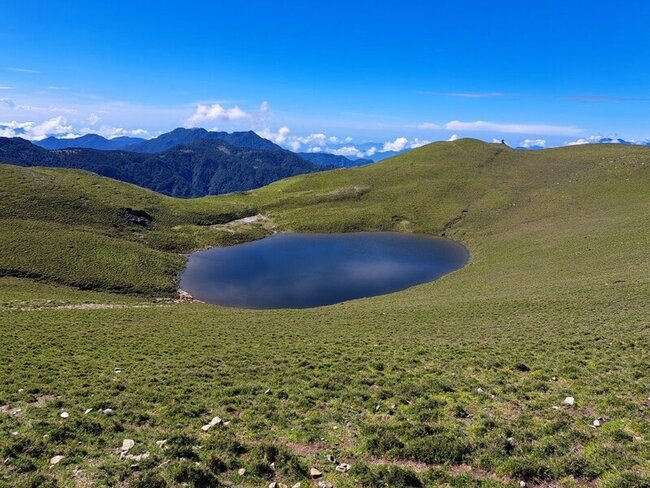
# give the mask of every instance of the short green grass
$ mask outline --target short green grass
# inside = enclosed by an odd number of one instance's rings
[[[372,166],[287,179],[251,193],[190,200],[175,200],[81,172],[0,167],[2,232],[1,268],[23,276],[0,278],[0,455],[0,484],[11,486],[265,486],[272,481],[309,486],[308,469],[315,465],[334,486],[516,486],[523,479],[531,486],[650,487],[650,149],[595,145],[527,153],[466,140],[432,145]],[[472,254],[469,266],[442,279],[394,294],[308,310],[248,311],[170,300],[184,251],[262,236],[266,229],[229,234],[207,225],[258,212],[267,215],[279,230],[316,231],[392,230],[444,235],[464,242]],[[147,230],[119,222],[120,208],[141,208],[155,215],[154,226]],[[137,441],[130,454],[150,453],[140,461],[119,458],[119,446],[126,437]],[[330,453],[353,467],[347,474],[337,473],[325,457]],[[201,427],[217,414],[231,423],[203,433]],[[50,469],[48,460],[57,454],[66,457]],[[566,396],[576,397],[574,407],[563,405]],[[113,416],[98,409],[113,408]]]

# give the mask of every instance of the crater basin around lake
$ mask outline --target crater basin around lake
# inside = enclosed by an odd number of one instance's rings
[[[469,255],[465,247],[456,242],[442,238],[384,232],[365,232],[340,234],[277,234],[260,240],[223,248],[216,248],[191,254],[180,279],[180,287],[197,299],[209,303],[244,308],[262,309],[283,308],[306,308],[332,304],[354,299],[396,292],[417,284],[428,282],[461,268],[467,263]]]

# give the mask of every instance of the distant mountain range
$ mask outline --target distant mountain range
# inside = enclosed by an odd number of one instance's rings
[[[321,166],[333,166],[342,168],[346,168],[364,165],[373,163],[374,161],[370,159],[355,159],[353,160],[344,156],[321,152],[315,153],[306,153],[302,152],[297,154],[302,158],[308,161]]]
[[[248,190],[266,185],[274,181],[291,176],[334,168],[312,163],[289,151],[284,150],[252,133],[229,134],[232,140],[244,144],[278,148],[271,150],[235,146],[220,139],[196,138],[191,142],[174,146],[162,152],[140,152],[121,150],[99,150],[79,147],[50,150],[45,149],[20,138],[0,138],[0,161],[23,166],[43,166],[82,169],[115,179],[131,183],[172,196],[181,197],[194,197]],[[165,139],[157,138],[150,141],[152,146],[139,146],[146,141],[137,142],[140,150],[158,148],[165,144]],[[197,131],[176,133],[175,137],[181,134],[189,134],[192,138]]]
[[[124,136],[108,139],[96,134],[87,134],[77,138],[58,138],[51,136],[39,141],[33,143],[48,150],[54,150],[74,147],[79,148],[85,148],[101,150],[119,150],[138,143],[144,142],[146,139],[129,137]]]
[[[178,128],[150,140],[128,137],[120,137],[108,139],[96,134],[89,134],[76,138],[63,138],[49,137],[33,144],[51,150],[73,148],[84,148],[102,150],[122,150],[131,152],[150,153],[157,153],[164,152],[174,147],[189,144],[198,140],[222,141],[234,147],[268,151],[288,151],[272,142],[259,136],[254,131],[235,132],[231,133],[211,131],[201,128]],[[350,158],[343,156],[323,152],[319,153],[295,153],[304,160],[320,166],[345,168],[368,164],[373,162],[373,158]]]

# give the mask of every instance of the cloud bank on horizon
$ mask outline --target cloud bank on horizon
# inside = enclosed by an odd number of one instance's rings
[[[4,96],[0,101],[0,137],[21,137],[35,142],[50,136],[73,139],[88,134],[98,134],[109,139],[124,136],[150,138],[179,126],[190,128],[203,127],[213,130],[253,130],[259,135],[285,148],[298,152],[325,152],[355,158],[369,158],[378,153],[395,153],[416,148],[437,140],[453,141],[463,137],[473,137],[492,142],[508,139],[511,145],[526,149],[540,149],[557,146],[602,143],[639,144],[650,145],[649,139],[624,139],[615,135],[587,135],[584,130],[572,125],[560,125],[536,123],[511,123],[477,120],[473,121],[453,120],[441,123],[430,121],[390,128],[396,136],[379,142],[367,138],[353,137],[349,135],[327,134],[323,131],[297,134],[287,125],[282,124],[272,112],[269,101],[263,101],[256,109],[242,109],[240,105],[221,102],[198,103],[191,107],[178,107],[166,109],[132,106],[122,103],[107,103],[95,105],[70,107],[54,104],[24,104]],[[112,111],[118,114],[139,111],[157,116],[163,114],[171,119],[166,129],[156,131],[141,127],[126,128],[119,125],[101,122]],[[450,94],[456,97],[481,98],[473,94]],[[557,139],[552,145],[547,142],[548,135]]]

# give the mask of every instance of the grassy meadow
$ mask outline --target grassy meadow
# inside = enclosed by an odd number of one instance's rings
[[[539,151],[516,151],[502,145],[462,140],[432,144],[370,166],[293,177],[251,192],[188,200],[176,199],[80,171],[0,166],[0,486],[115,486],[138,487],[279,486],[392,487],[535,487],[650,487],[650,148],[610,145],[591,145]],[[439,280],[393,294],[305,310],[238,310],[176,299],[177,278],[188,251],[260,238],[270,232],[345,232],[379,230],[440,235],[463,242],[472,254],[468,266]],[[124,209],[144,210],[154,218],[146,228],[123,219]],[[241,225],[227,222],[260,213],[264,223]],[[348,472],[338,472],[328,456],[350,465]],[[225,422],[204,431],[200,428],[217,415]],[[136,442],[127,452],[120,449],[125,438]],[[309,479],[312,467],[324,473],[318,480]]]

